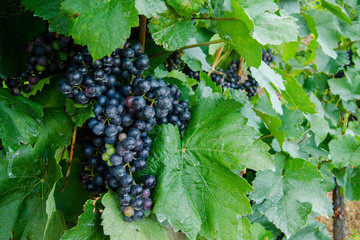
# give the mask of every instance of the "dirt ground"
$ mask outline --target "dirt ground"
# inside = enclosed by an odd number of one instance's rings
[[[345,208],[346,214],[345,212],[346,224],[346,230],[347,236],[351,238],[354,232],[353,233],[354,229],[359,235],[360,233],[360,201],[346,201],[345,204]],[[332,228],[333,220],[331,216],[328,220],[324,217],[320,217],[316,219],[324,224],[332,237],[332,233],[333,227]],[[327,196],[331,199],[333,194],[329,193],[328,192]]]

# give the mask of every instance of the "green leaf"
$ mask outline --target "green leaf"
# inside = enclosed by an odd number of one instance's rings
[[[29,98],[29,97],[34,95],[39,91],[40,91],[44,88],[45,84],[49,84],[50,83],[50,79],[54,77],[55,76],[50,76],[52,77],[48,77],[40,80],[36,85],[32,85],[32,90],[28,93],[23,93],[25,92],[21,93],[27,98]]]
[[[258,42],[250,36],[250,30],[244,21],[238,20],[233,20],[231,21],[218,21],[217,24],[221,38],[230,46],[240,54],[243,56],[248,65],[256,68],[260,66],[261,62],[261,55],[262,53],[261,48]],[[233,17],[233,14],[225,13],[223,17]]]
[[[324,72],[328,74],[335,74],[338,70],[342,69],[344,65],[346,65],[350,63],[347,51],[343,50],[337,50],[335,51],[337,55],[336,59],[334,59],[324,53],[321,49],[322,48],[318,48],[316,51],[316,56],[317,70],[320,72]]]
[[[306,226],[294,235],[289,238],[289,240],[305,240],[303,239],[310,240],[330,240],[332,239],[330,235],[327,230],[325,225],[319,222],[312,220],[310,220]]]
[[[304,128],[301,125],[304,119],[304,117],[301,111],[297,109],[295,110],[290,110],[283,105],[283,114],[280,118],[281,122],[281,126],[279,128],[280,131],[284,132],[287,138],[291,140],[295,140],[302,136],[304,132]]]
[[[191,96],[193,96],[195,94],[192,88],[194,86],[199,83],[196,80],[188,77],[183,73],[179,71],[175,70],[172,70],[167,76],[163,78],[164,81],[177,85],[179,89],[180,89],[182,93],[182,98],[180,99],[185,99],[189,101],[191,100]]]
[[[252,74],[261,87],[263,87],[266,92],[269,99],[272,105],[272,106],[276,112],[282,114],[281,102],[276,94],[276,92],[280,92],[281,90],[285,90],[285,86],[282,77],[271,68],[264,62],[262,60],[260,67],[257,69],[253,67],[250,68]]]
[[[65,178],[60,179],[57,183],[55,193],[55,197],[57,204],[57,208],[63,212],[65,220],[70,221],[75,219],[79,214],[83,212],[83,206],[85,201],[90,198],[93,194],[85,190],[83,184],[78,180],[83,170],[82,163],[81,159],[85,158],[83,151],[79,145],[75,145],[73,159],[70,174],[68,178],[67,183],[63,191],[62,190]],[[60,156],[60,162],[59,163],[62,169],[62,175],[65,177],[68,169],[69,162],[64,159],[64,155],[67,153],[62,152],[66,149],[62,149]]]
[[[71,117],[73,122],[76,123],[77,126],[81,127],[89,118],[94,117],[93,108],[94,106],[95,105],[90,103],[86,104],[78,104],[73,101],[74,100],[66,99],[66,105],[65,103],[66,111]]]
[[[254,240],[269,240],[273,238],[271,231],[266,230],[264,226],[263,226],[259,223],[254,223],[253,225],[252,223],[251,231],[254,237]]]
[[[173,12],[169,10],[168,12],[164,13],[157,17],[151,19],[148,25],[150,33],[151,33],[153,38],[157,44],[162,45],[165,49],[170,50],[174,50],[178,49],[187,45],[190,39],[194,37],[196,32],[196,29],[191,20],[185,20],[177,17]]]
[[[136,222],[128,223],[124,221],[124,216],[120,210],[121,205],[119,197],[113,192],[110,189],[109,192],[104,195],[102,199],[102,203],[105,208],[101,216],[103,229],[104,228],[105,235],[109,235],[112,240],[122,239],[122,240],[145,239],[159,239],[157,240],[167,239],[167,230],[161,226],[158,222],[149,218],[144,218],[141,222]]]
[[[284,42],[285,43],[295,41],[297,40],[298,32],[298,27],[296,24],[296,19],[290,16],[279,16],[275,14],[267,12],[265,12],[260,15],[252,16],[254,23],[254,27],[253,38],[257,40],[260,44],[264,45],[269,44],[278,45]]]
[[[308,24],[310,31],[314,33],[315,36],[324,53],[334,59],[336,59],[337,55],[333,49],[338,47],[338,43],[340,35],[341,30],[338,22],[335,16],[330,13],[324,11],[318,10],[314,10],[312,11],[308,11],[308,15],[306,15],[306,20]]]
[[[346,72],[346,77],[344,78],[337,78],[329,79],[328,82],[332,93],[340,96],[342,100],[352,100],[360,98],[360,75],[359,75],[357,70],[349,68]]]
[[[131,27],[135,27],[138,26],[138,13],[135,7],[135,0],[107,1],[85,0],[65,0],[62,4],[62,10],[73,15],[73,18],[70,27],[70,33],[77,44],[87,45],[90,53],[94,59],[98,59],[110,54],[112,52],[117,48],[123,46],[130,35]]]
[[[36,140],[36,138],[39,134],[40,127],[39,122],[43,116],[42,105],[36,102],[32,101],[20,96],[15,97],[11,95],[8,89],[0,89],[0,138],[4,147],[6,152],[13,152],[20,147],[20,143],[26,145],[33,144]]]
[[[206,56],[200,47],[194,47],[196,48],[192,48],[183,50],[184,54],[185,54],[191,59],[195,59],[202,63],[201,64],[202,70],[208,72],[211,70],[211,66],[207,63]],[[187,45],[190,45],[197,44],[197,42],[195,38],[191,38]],[[183,57],[182,58],[183,60]]]
[[[251,211],[248,201],[244,194],[252,189],[245,181],[229,169],[242,169],[245,165],[252,169],[267,168],[273,168],[272,161],[267,153],[268,147],[260,140],[255,140],[255,132],[252,128],[245,126],[245,120],[240,114],[234,112],[242,106],[233,100],[225,100],[223,95],[218,93],[212,93],[211,89],[200,83],[198,88],[191,120],[188,125],[182,141],[177,127],[170,125],[162,125],[155,128],[152,151],[149,160],[149,171],[157,176],[158,182],[155,192],[156,201],[153,211],[159,219],[166,219],[175,230],[182,230],[189,238],[194,239],[200,230],[200,235],[210,239],[216,236],[221,239],[231,239],[235,236],[244,239],[252,239],[250,232],[250,225],[246,219],[241,217]],[[181,209],[183,214],[179,215],[177,209]]]
[[[34,11],[34,15],[45,19],[49,21],[49,31],[55,31],[69,36],[69,27],[71,19],[68,15],[61,10],[61,5],[64,0],[22,0],[22,4],[28,9]]]
[[[168,9],[167,8],[163,0],[136,0],[135,5],[136,9],[138,10],[139,14],[145,15],[148,18],[154,17],[158,16],[158,14],[166,11]]]
[[[308,120],[309,120],[311,125],[311,129],[315,134],[315,142],[317,146],[322,142],[324,141],[330,131],[329,125],[327,121],[321,116],[319,114],[309,115]]]
[[[276,171],[274,172],[267,170],[258,172],[253,184],[255,191],[250,194],[250,198],[255,201],[259,211],[263,214],[281,230],[286,236],[290,236],[297,232],[300,228],[306,224],[308,216],[312,210],[325,216],[331,213],[332,204],[326,197],[326,191],[322,184],[323,179],[316,166],[304,160],[287,158],[283,155],[276,158]]]
[[[344,36],[352,40],[353,41],[359,41],[360,39],[360,32],[358,30],[360,27],[360,21],[355,21],[354,20],[353,25],[345,24],[341,25],[342,33]]]
[[[348,166],[345,171],[345,175],[343,177],[343,183],[340,185],[344,188],[345,198],[348,201],[360,200],[360,193],[359,189],[360,183],[360,167],[358,166],[354,168],[349,166]],[[339,176],[337,176],[337,179],[339,179]],[[342,171],[344,170],[339,170]]]
[[[331,157],[332,162],[336,168],[340,168],[348,166],[356,166],[360,164],[360,160],[359,156],[360,152],[360,145],[358,141],[357,141],[355,137],[347,135],[343,135],[345,136],[340,136],[330,142],[329,145]]]
[[[109,237],[105,236],[101,225],[101,215],[100,210],[102,206],[99,199],[95,203],[91,200],[88,200],[85,204],[85,209],[83,213],[79,217],[78,224],[73,228],[65,232],[61,240],[71,240],[75,239],[90,240],[102,240],[109,239]]]
[[[212,81],[211,77],[210,77],[204,72],[200,72],[200,80],[204,82],[206,86],[210,87],[211,88],[213,92],[222,93],[222,88],[221,86],[216,84],[216,82]]]
[[[0,4],[0,16],[1,14],[0,23],[1,26],[0,31],[0,77],[7,77],[9,76],[14,77],[18,76],[26,70],[25,66],[27,59],[27,54],[25,51],[25,45],[32,40],[32,38],[46,29],[45,22],[38,18],[34,17],[31,12],[24,10],[19,1],[9,0],[3,0]]]
[[[285,133],[279,129],[281,126],[281,120],[278,118],[274,116],[272,116],[261,111],[254,109],[255,113],[259,116],[271,133],[275,138],[276,138],[281,148],[285,139]]]
[[[294,108],[299,109],[303,112],[309,113],[312,114],[316,113],[315,108],[315,104],[311,102],[310,98],[309,97],[294,77],[289,74],[285,74],[283,71],[276,69],[276,72],[280,74],[285,81],[284,82],[285,86],[285,90],[282,90],[281,93],[282,95]]]
[[[190,16],[190,15],[198,13],[198,12],[200,9],[206,2],[206,0],[166,0],[167,4],[168,4],[175,9],[174,10],[180,15],[183,16]]]
[[[327,9],[336,16],[345,22],[351,25],[352,25],[352,22],[350,18],[344,8],[338,4],[333,0],[321,0],[321,5],[325,8]]]

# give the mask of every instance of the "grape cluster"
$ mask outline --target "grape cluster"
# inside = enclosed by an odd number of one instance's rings
[[[243,84],[243,86],[249,99],[253,96],[255,96],[257,92],[257,88],[259,85],[257,81],[249,74],[247,75],[247,79]]]
[[[181,57],[180,52],[176,51],[170,55],[166,60],[164,63],[164,66],[166,70],[170,72],[174,70],[178,70],[180,67],[181,61]]]
[[[334,78],[343,78],[345,75],[345,71],[346,71],[348,67],[350,67],[354,65],[353,59],[351,58],[353,58],[353,54],[354,54],[352,50],[348,50],[347,52],[348,56],[348,58],[350,62],[349,64],[343,66],[343,69],[340,70],[334,74]]]
[[[133,44],[127,43],[123,49],[116,49],[112,54],[94,62],[87,49],[81,52],[76,52],[72,57],[69,68],[66,73],[65,78],[60,83],[59,88],[60,92],[64,94],[69,98],[80,104],[84,104],[88,102],[90,98],[98,97],[104,94],[110,94],[117,91],[115,89],[119,84],[117,78],[117,76],[127,79],[132,76],[140,76],[145,69],[149,67],[149,60],[146,54],[142,54],[142,47],[139,43]]]
[[[10,88],[13,95],[18,95],[21,89],[24,93],[28,93],[32,91],[32,85],[36,85],[40,79],[57,73],[64,70],[67,66],[68,56],[72,54],[73,50],[79,46],[74,44],[71,38],[51,32],[45,32],[35,37],[34,40],[26,45],[26,51],[29,55],[27,61],[26,70],[18,78],[8,78],[5,83]]]
[[[182,70],[183,73],[188,77],[194,79],[198,81],[200,80],[200,72],[198,71],[194,71],[187,65],[185,65]]]
[[[216,71],[212,72],[210,76],[212,80],[213,81],[220,85],[224,88],[243,89],[243,87],[241,81],[241,77],[237,75],[239,63],[241,61],[237,60],[233,60],[229,65],[224,74],[223,69],[221,69],[215,68]]]
[[[262,61],[263,61],[268,65],[270,65],[273,60],[273,57],[271,49],[267,49],[266,52],[263,48],[262,51]]]

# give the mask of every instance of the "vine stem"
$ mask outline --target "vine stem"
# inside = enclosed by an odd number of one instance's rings
[[[222,52],[224,48],[224,46],[223,46],[219,48],[216,52],[214,61],[211,67],[211,70],[215,69],[217,63]],[[212,72],[213,71],[209,71],[208,76],[210,76]]]
[[[139,42],[142,46],[142,52],[146,51],[145,50],[146,31],[147,25],[147,20],[146,16],[142,15],[140,15],[140,29],[139,38]]]
[[[333,221],[333,234],[334,240],[344,240],[346,235],[345,226],[345,209],[344,198],[344,194],[341,194],[340,188],[335,178],[335,187],[333,191],[333,208],[334,212]]]
[[[240,62],[239,63],[237,75],[240,76],[241,76],[243,70],[243,66],[241,65],[244,63],[244,59],[242,55],[240,58]]]
[[[69,163],[66,175],[63,186],[62,187],[62,192],[63,192],[69,177],[72,163],[74,150],[75,143],[76,139],[77,131],[77,126],[75,126],[73,133],[72,141],[71,146],[69,161]]]
[[[190,45],[183,47],[180,48],[175,50],[176,51],[181,51],[187,49],[198,47],[205,46],[213,44],[215,44],[223,42],[223,40],[221,39],[217,39],[219,40],[215,40],[201,43]],[[164,52],[160,52],[149,56],[149,58],[152,58],[166,54],[173,52],[171,51],[162,51]]]

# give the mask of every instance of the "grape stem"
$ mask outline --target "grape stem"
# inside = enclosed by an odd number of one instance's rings
[[[144,54],[145,49],[146,33],[147,24],[147,20],[146,16],[142,15],[140,15],[140,29],[139,38],[139,42],[142,46],[142,51]]]
[[[243,56],[241,56],[239,64],[238,69],[237,75],[240,76],[241,76],[242,72],[243,72],[243,68],[242,64],[244,63],[244,60]]]
[[[219,48],[216,52],[214,61],[211,67],[211,71],[209,71],[208,76],[210,76],[212,72],[213,68],[214,70],[216,66],[220,56],[221,56],[221,54],[224,48],[224,46],[223,46]]]
[[[181,51],[187,49],[198,47],[205,46],[213,44],[215,44],[223,42],[222,38],[217,40],[215,40],[201,43],[189,45],[175,50],[176,51]],[[166,54],[172,53],[174,51],[163,51],[149,56],[149,58],[152,58],[160,56]]]
[[[73,134],[71,148],[70,152],[69,163],[66,175],[63,186],[62,187],[62,192],[63,192],[65,187],[70,174],[71,167],[73,158],[74,149],[76,138],[77,131],[77,127],[76,125],[73,131]]]

